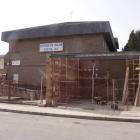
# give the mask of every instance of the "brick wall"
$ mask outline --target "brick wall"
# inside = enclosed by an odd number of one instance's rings
[[[66,75],[66,58],[57,59],[53,59],[49,58],[50,59],[47,59],[47,85],[47,91],[46,95],[47,99],[47,103],[50,104],[54,93],[55,97],[55,102],[60,102],[64,99],[65,101],[69,94],[70,95],[70,99],[76,99],[80,97],[80,98],[87,99],[91,99],[92,95],[92,78],[93,68],[93,64],[95,64],[94,79],[94,95],[95,97],[100,96],[105,100],[107,100],[107,81],[106,76],[107,68],[109,67],[99,67],[101,66],[100,62],[104,62],[106,61],[93,60],[83,60],[79,61],[79,85],[78,84],[77,82],[69,82],[72,81],[77,81],[76,78],[78,76],[78,72],[77,70],[78,66],[76,63],[77,60],[68,60],[68,81],[70,81],[66,83],[66,78],[65,76],[60,78],[60,79],[57,77],[54,78],[55,83],[54,88],[55,86],[55,92],[53,92],[53,88],[52,69],[53,68],[52,61],[55,61],[57,65],[55,65],[55,69],[57,72],[60,68],[59,67],[60,62],[59,64],[60,61],[62,65],[61,68],[61,75]],[[113,83],[111,78],[109,81],[109,100],[113,100]],[[118,80],[116,78],[114,83],[115,89],[115,97],[118,98],[119,98],[118,84]],[[116,68],[120,68],[124,61],[121,61],[120,59],[120,63],[114,63]],[[105,62],[107,63],[106,64],[114,66],[112,62],[115,60],[109,60]],[[114,70],[113,68],[108,70],[110,71],[111,74],[112,74],[112,70]],[[79,93],[77,93],[78,87],[79,86]],[[59,85],[58,83],[59,79],[61,81]],[[104,70],[99,70],[102,68]],[[119,74],[118,72],[118,78],[119,76],[120,72]],[[112,75],[109,76],[113,77],[113,75]],[[121,72],[124,73],[124,71]],[[60,90],[59,88],[60,86]]]
[[[80,67],[79,65],[80,69],[79,71],[80,77],[79,81],[80,87],[80,94],[81,98],[91,98],[92,94],[92,78],[93,68],[93,64],[95,64],[95,69],[94,67],[95,71],[94,76],[95,78],[95,75],[99,75],[99,60],[84,60],[80,61],[80,65],[79,63]]]
[[[11,41],[9,45],[10,53],[11,51],[10,56],[11,60],[10,61],[15,60],[20,60],[21,65],[19,66],[10,66],[10,75],[9,79],[13,80],[13,74],[19,74],[19,80],[21,81],[25,80],[32,81],[30,80],[39,81],[42,75],[43,75],[45,79],[46,67],[46,51],[45,53],[39,52],[39,45],[43,43],[48,43],[63,42],[64,48],[65,49],[61,52],[56,52],[59,53],[76,53],[95,52],[107,52],[109,51],[104,48],[103,47],[103,39],[104,39],[102,34],[92,34],[88,35],[84,35],[70,36],[52,37],[42,38],[31,39],[21,40]],[[6,56],[5,54],[5,63],[6,65],[6,62],[9,62],[9,55],[8,53]],[[9,67],[5,65],[5,67],[7,69],[9,74]],[[15,53],[13,52],[19,51],[19,53]],[[50,54],[54,52],[49,52]]]
[[[77,93],[78,85],[77,79],[78,73],[78,61],[77,59],[57,58],[48,58],[47,60],[46,77],[46,104],[49,105],[53,103],[66,102],[66,100],[69,96],[69,100],[77,100],[78,96],[78,91]]]
[[[51,105],[52,103],[53,88],[53,79],[52,75],[53,71],[53,60],[51,58],[47,58],[47,60],[46,64],[47,62],[46,67],[47,65],[46,70],[46,104]]]
[[[112,90],[113,92],[113,86],[112,79],[115,78],[115,82],[114,85],[116,89],[115,94],[115,95],[118,99],[119,94],[118,91],[118,80],[116,79],[123,78],[124,78],[125,74],[125,60],[83,60],[81,61],[80,62],[80,72],[79,70],[80,76],[81,78],[79,79],[80,87],[80,94],[81,98],[86,98],[91,99],[92,95],[92,80],[93,64],[95,64],[94,79],[94,95],[95,97],[100,96],[104,99],[106,100],[107,98],[107,79],[105,78],[107,74],[107,69],[109,69],[110,76],[109,87],[109,100],[111,100],[113,99],[113,95]]]

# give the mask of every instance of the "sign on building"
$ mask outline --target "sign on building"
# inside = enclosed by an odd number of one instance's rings
[[[12,63],[12,65],[20,65],[20,60],[13,60]]]
[[[56,51],[63,51],[63,42],[60,42],[56,43],[50,43],[40,44],[39,51],[42,52]]]

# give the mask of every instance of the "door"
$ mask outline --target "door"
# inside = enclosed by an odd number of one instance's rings
[[[18,82],[18,74],[13,74],[13,84],[17,84]]]

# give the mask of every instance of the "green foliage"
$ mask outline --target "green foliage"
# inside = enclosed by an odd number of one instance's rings
[[[136,31],[132,30],[132,32],[130,34],[128,42],[125,46],[124,49],[124,51],[140,51],[140,31]]]

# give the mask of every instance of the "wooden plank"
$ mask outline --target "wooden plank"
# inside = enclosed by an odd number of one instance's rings
[[[137,63],[134,64],[135,66],[139,66],[139,63],[135,64]]]
[[[139,59],[139,90],[140,88],[140,57]],[[138,93],[139,94],[138,97],[138,106],[140,106],[140,89]]]
[[[77,73],[78,71],[77,75],[78,73],[78,77],[77,80],[78,82],[77,89],[78,87],[77,92],[77,98],[78,96],[77,102],[79,99],[79,57],[78,60],[78,68]]]
[[[107,102],[109,99],[109,70],[107,70]]]
[[[134,60],[135,61],[139,61],[139,59],[135,59],[131,60],[126,60],[129,61],[133,61]]]
[[[127,103],[128,99],[128,93],[129,95],[128,91],[129,93],[128,86],[127,84],[125,95],[124,102],[125,105]]]
[[[132,78],[127,79],[130,81],[133,80],[139,80],[139,78],[133,78],[135,79]]]
[[[138,95],[139,91],[139,86],[136,93],[136,95],[134,105],[135,106],[137,106]]]
[[[139,84],[137,89],[135,101],[134,106],[139,106],[140,104],[140,94],[139,96],[140,92],[140,73],[139,76]]]
[[[68,82],[66,83],[73,82],[79,82],[77,81],[55,81],[58,82]]]
[[[55,95],[54,90],[55,86],[54,79],[54,66],[55,60],[53,58],[52,62],[53,60],[53,67],[52,80],[53,80],[52,83],[53,87],[52,88],[52,100],[54,100],[54,93]]]
[[[135,71],[134,66],[134,59],[133,62],[133,79],[134,77],[134,69]]]
[[[68,95],[67,89],[68,85],[67,86],[68,74],[68,58],[66,58],[66,99]]]
[[[126,73],[124,87],[122,100],[122,104],[125,104],[126,97],[127,87],[128,83],[129,71],[129,67],[126,68]]]
[[[68,80],[68,58],[66,58],[66,80]]]
[[[59,65],[59,71],[60,69],[59,73],[59,82],[60,80],[61,70],[61,58],[59,58],[59,62],[60,60]],[[60,82],[59,83],[59,104],[60,102],[60,97],[61,91],[60,93],[61,86]]]
[[[140,87],[138,93],[137,106],[139,106],[140,104]]]
[[[93,108],[93,104],[94,92],[94,74],[95,68],[95,64],[94,62],[93,67],[92,80],[92,110]]]
[[[126,69],[128,67],[128,63],[129,63],[127,59],[126,60]]]
[[[92,107],[93,109],[93,104],[94,92],[94,75],[92,78]]]
[[[133,84],[133,101],[135,101],[135,84]]]
[[[139,75],[140,73],[140,57],[139,59]],[[140,81],[140,78],[139,79]]]

